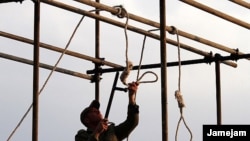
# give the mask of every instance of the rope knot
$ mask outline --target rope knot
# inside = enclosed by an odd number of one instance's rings
[[[173,26],[169,26],[171,27],[171,31],[168,32],[173,35],[176,34],[177,34],[177,28]]]
[[[127,79],[130,73],[130,69],[131,71],[133,67],[133,65],[131,61],[127,61],[127,65],[123,72],[122,73],[120,77],[120,79],[123,84],[127,86],[128,84],[127,83]]]
[[[114,6],[115,9],[117,9],[117,13],[112,13],[112,14],[117,16],[119,18],[125,18],[123,17],[127,16],[127,12],[125,8],[121,5],[117,5],[119,6]]]
[[[175,97],[177,100],[179,108],[181,108],[185,107],[184,101],[180,91],[176,90],[175,93]]]

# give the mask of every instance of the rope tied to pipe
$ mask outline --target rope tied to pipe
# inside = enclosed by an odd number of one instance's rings
[[[125,85],[128,86],[127,79],[130,73],[130,72],[133,68],[133,64],[128,58],[128,38],[127,31],[129,15],[127,11],[123,8],[124,7],[120,5],[118,6],[114,6],[115,9],[118,9],[118,12],[116,13],[112,13],[112,14],[117,16],[118,18],[122,18],[126,17],[126,21],[125,24],[124,29],[126,44],[126,49],[125,53],[126,61],[126,66],[122,73],[120,77],[121,82]],[[151,71],[148,71],[144,73],[139,77],[139,74],[141,66],[142,59],[144,47],[146,36],[145,36],[142,50],[141,55],[137,76],[136,82],[137,84],[144,83],[152,83],[157,81],[158,79],[158,78],[157,74]],[[142,79],[146,74],[150,74],[148,73],[154,74],[156,78],[155,80],[147,81],[142,81]],[[127,136],[127,141],[128,141],[128,137]],[[136,96],[135,94],[135,98],[136,100]]]
[[[192,136],[193,138],[192,132],[186,123],[186,122],[183,115],[183,109],[185,106],[184,100],[182,95],[181,94],[181,60],[180,55],[181,57],[180,52],[180,44],[178,30],[176,27],[172,26],[171,25],[172,30],[168,33],[172,34],[176,34],[177,35],[178,51],[178,65],[179,63],[178,67],[179,71],[178,69],[179,74],[178,79],[178,90],[175,91],[175,97],[177,100],[178,106],[180,110],[180,116],[177,126],[175,137],[175,141],[177,141],[177,136],[180,124],[180,123],[183,119],[183,122],[188,131],[189,131],[190,135],[190,141],[192,141]]]
[[[117,5],[119,6],[113,6],[114,8],[118,10],[118,12],[116,13],[111,13],[114,15],[118,17],[119,18],[125,18],[123,17],[128,16],[128,14],[126,10],[122,5]]]
[[[128,38],[127,31],[129,15],[125,8],[124,9],[121,5],[119,6],[114,6],[117,10],[118,8],[118,13],[111,13],[115,15],[116,15],[120,18],[126,17],[126,20],[124,30],[126,42],[126,50],[125,54],[126,60],[126,66],[120,77],[121,82],[125,85],[128,86],[127,79],[130,73],[130,72],[133,68],[133,64],[128,58]],[[145,42],[145,38],[144,40],[143,47],[142,49],[140,61],[137,76],[136,83],[140,84],[141,83],[152,83],[157,81],[158,79],[158,78],[157,74],[151,71],[148,71],[144,73],[139,77],[139,73],[140,71],[141,65]],[[156,77],[155,80],[147,81],[141,81],[141,80],[146,74],[150,74],[149,73],[153,74]]]
[[[118,18],[122,18],[126,17],[126,20],[124,30],[126,42],[126,49],[125,53],[126,61],[126,66],[122,73],[120,77],[121,82],[125,85],[128,86],[127,79],[130,73],[130,72],[133,68],[133,64],[128,58],[128,38],[127,31],[129,15],[127,11],[121,5],[119,6],[114,6],[114,8],[118,9],[118,12],[116,13],[112,13],[112,14],[117,16]],[[140,84],[141,83],[152,83],[157,81],[158,79],[158,77],[154,72],[150,71],[143,73],[140,78],[139,76],[139,72],[141,67],[141,63],[143,54],[142,52],[141,55],[140,63],[139,67],[137,77],[136,83]],[[151,73],[155,75],[156,77],[156,79],[152,81],[141,81],[141,80],[147,73]],[[136,100],[136,96],[135,94],[135,98]],[[128,137],[129,137],[128,135],[127,140],[128,141]],[[143,52],[143,50],[141,51]]]

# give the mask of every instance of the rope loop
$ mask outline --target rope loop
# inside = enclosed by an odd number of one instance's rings
[[[152,71],[148,71],[144,73],[138,78],[137,83],[152,83],[157,82],[158,78],[157,74]],[[154,75],[155,76],[155,80],[147,81],[141,81],[141,80],[146,74],[150,74],[149,73]]]

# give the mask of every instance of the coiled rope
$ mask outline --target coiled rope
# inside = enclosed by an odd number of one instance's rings
[[[46,80],[42,86],[38,94],[40,95],[44,89],[47,84],[53,73],[56,69],[59,63],[66,52],[76,32],[79,27],[85,16],[82,16],[82,17],[75,28],[68,42],[65,47],[63,52],[61,54],[59,58],[55,64],[53,68],[48,76]],[[11,141],[10,140],[16,131],[20,126],[24,120],[25,119],[32,108],[33,107],[33,103],[32,103],[27,110],[24,115],[23,115],[21,119],[16,126],[7,139],[7,141]],[[97,9],[95,10],[91,10],[88,12],[100,11],[102,10]]]
[[[180,108],[180,116],[177,126],[175,137],[175,141],[177,141],[177,137],[180,124],[180,123],[182,120],[184,124],[188,131],[189,131],[190,135],[190,141],[192,141],[193,136],[192,133],[192,132],[186,123],[183,113],[183,109],[185,106],[183,98],[181,94],[181,60],[180,55],[181,57],[180,52],[180,43],[179,38],[178,29],[173,26],[171,26],[172,30],[170,33],[172,34],[176,34],[177,35],[178,49],[178,73],[179,71],[178,80],[178,90],[175,91],[175,98],[177,99],[179,110]]]

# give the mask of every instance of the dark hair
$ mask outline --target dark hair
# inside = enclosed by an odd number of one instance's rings
[[[100,105],[99,101],[95,100],[93,100],[90,105],[81,112],[80,116],[80,120],[82,123],[83,124],[86,126],[86,122],[85,124],[84,120],[87,114],[90,110],[92,108],[94,108],[99,109]]]

